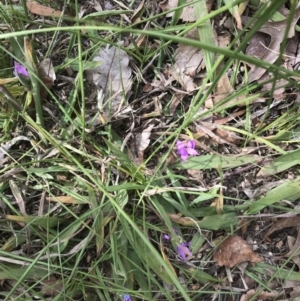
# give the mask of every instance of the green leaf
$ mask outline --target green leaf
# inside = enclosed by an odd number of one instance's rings
[[[250,207],[245,213],[246,214],[254,214],[265,208],[266,206],[270,206],[277,202],[284,200],[295,201],[293,200],[299,199],[300,189],[300,177],[299,177],[294,180],[288,180],[277,187],[268,192],[267,194],[259,199],[255,202]]]
[[[236,214],[233,212],[229,213],[228,213],[217,215],[207,216],[197,223],[200,227],[201,228],[209,230],[229,229],[232,226],[237,224],[238,222],[238,218],[236,218]]]
[[[28,271],[28,266],[21,266],[9,264],[2,264],[1,262],[0,267],[0,280],[6,280],[10,279],[14,280],[18,280],[22,274],[23,279],[41,279],[45,277],[49,274],[49,271],[45,268],[40,267],[36,265],[31,267]],[[23,274],[26,273],[26,275]]]
[[[264,166],[260,171],[258,175],[261,176],[266,176],[276,174],[281,172],[295,165],[300,164],[300,150],[297,150],[290,152],[277,158],[272,162]]]
[[[255,156],[247,155],[236,157],[238,156],[224,156],[218,155],[212,154],[214,155],[204,155],[196,157],[191,157],[185,162],[181,162],[175,165],[178,169],[199,169],[204,170],[209,169],[232,168],[245,165],[250,163],[254,164],[261,160],[260,156]]]

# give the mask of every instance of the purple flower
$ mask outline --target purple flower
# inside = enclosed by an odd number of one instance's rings
[[[186,261],[186,255],[191,256],[192,256],[192,254],[188,247],[189,245],[189,243],[180,243],[177,247],[177,251],[179,255],[182,259],[184,261]]]
[[[167,234],[163,234],[164,239],[166,240],[170,240],[170,236]]]
[[[130,295],[126,294],[125,293],[122,297],[124,301],[131,301],[131,299]]]
[[[14,75],[19,78],[20,77],[29,78],[29,75],[27,69],[22,65],[15,61],[14,62]]]
[[[189,155],[190,156],[196,156],[200,154],[195,150],[195,148],[196,144],[194,140],[188,140],[187,143],[185,143],[179,140],[178,139],[176,143],[177,149],[177,151],[183,161],[186,161]]]
[[[177,251],[178,255],[182,258],[183,261],[186,261],[186,255],[191,256],[193,256],[191,252],[188,247],[189,247],[190,243],[191,242],[185,243],[186,242],[182,242],[177,245]],[[170,240],[171,238],[168,234],[164,233],[163,236],[165,240]],[[178,231],[177,228],[173,228],[176,234],[178,235]]]

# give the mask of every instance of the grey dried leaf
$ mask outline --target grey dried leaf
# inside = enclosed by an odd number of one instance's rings
[[[101,90],[103,95],[102,100],[103,106],[99,109],[102,114],[103,119],[107,120],[121,112],[127,107],[127,103],[126,96],[132,85],[131,77],[132,71],[129,65],[129,57],[125,51],[115,46],[110,47],[108,46],[100,50],[99,55],[94,58],[94,61],[103,62],[96,68],[86,71],[87,80],[93,83],[100,92]]]
[[[103,89],[104,93],[112,92],[114,93],[127,88],[131,83],[131,75],[132,71],[129,65],[129,58],[126,52],[121,49],[114,46],[110,47],[107,46],[106,48],[100,50],[99,55],[92,60],[97,61],[102,61],[101,65],[94,69],[86,71],[88,79],[92,81],[98,88]]]

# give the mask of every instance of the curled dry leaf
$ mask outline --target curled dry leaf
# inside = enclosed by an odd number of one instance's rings
[[[237,235],[233,235],[224,240],[217,248],[213,256],[213,258],[219,266],[225,266],[231,268],[242,262],[248,261],[252,263],[262,262],[263,260],[258,254],[254,253],[248,244],[244,239]]]

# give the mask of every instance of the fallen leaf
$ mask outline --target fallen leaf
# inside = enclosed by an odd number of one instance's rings
[[[57,279],[53,276],[52,276],[48,279],[46,279],[42,281],[42,290],[41,292],[43,296],[49,296],[54,297],[61,293],[62,292],[64,288],[64,284],[63,281]]]
[[[101,49],[98,56],[96,56],[92,61],[101,61],[102,63],[96,69],[87,70],[87,73],[97,87],[102,89],[106,92],[116,92],[131,84],[131,69],[129,66],[129,58],[126,52],[123,50],[114,46],[110,47],[110,49],[108,45],[105,49]]]
[[[222,129],[220,124],[209,122],[197,122],[196,127],[197,133],[194,135],[197,137],[201,137],[204,135],[203,134],[209,137],[215,142],[219,144],[228,144],[233,146],[234,148],[237,143],[238,145],[237,141],[241,138],[235,133],[234,132]]]
[[[29,11],[33,14],[39,15],[42,16],[46,16],[51,17],[49,16],[60,17],[62,13],[62,12],[58,10],[53,9],[50,7],[49,7],[42,5],[35,1],[26,1],[26,5]]]
[[[217,248],[213,256],[213,258],[219,266],[225,266],[231,268],[242,262],[248,261],[252,263],[262,262],[263,260],[258,254],[254,253],[247,243],[244,239],[237,235],[233,235],[224,240]]]
[[[138,22],[139,20],[140,22],[140,16],[145,8],[145,0],[142,0],[139,4],[139,6],[135,10],[131,18],[131,21],[134,23]]]
[[[284,38],[286,30],[287,24],[287,19],[282,21],[274,22],[266,22],[258,31],[266,34],[270,36],[270,43],[267,47],[262,53],[259,58],[260,59],[272,64],[276,61],[280,54],[280,46]],[[259,67],[255,65],[251,69],[249,73],[249,82],[252,82],[261,78],[266,71],[264,68]],[[288,38],[292,38],[295,34],[295,26],[300,16],[300,7],[295,12],[292,22],[291,22],[288,34]],[[251,19],[245,17],[243,19],[243,23],[248,23],[246,22]]]
[[[100,90],[103,97],[99,102],[99,109],[103,114],[103,118],[106,120],[114,116],[127,106],[126,95],[130,89],[132,84],[131,77],[132,71],[129,65],[129,57],[126,52],[118,47],[113,46],[109,48],[109,44],[105,48],[101,49],[98,56],[97,56],[92,60],[102,63],[94,69],[86,70],[87,80],[91,82]]]
[[[38,73],[40,77],[40,78],[48,89],[51,89],[53,85],[55,80],[56,80],[56,76],[52,62],[50,58],[47,58],[40,62],[40,63],[38,67]],[[46,98],[48,94],[48,92],[45,88],[45,87],[41,85],[41,96],[42,98]]]
[[[130,157],[136,165],[141,165],[144,161],[144,151],[146,150],[150,143],[150,138],[152,130],[154,126],[155,125],[150,125],[140,133],[136,134],[133,139],[131,144],[130,151]]]
[[[66,204],[86,204],[89,202],[78,199],[77,199],[72,196],[58,196],[56,197],[48,197],[47,200],[51,202],[60,202]]]
[[[284,229],[284,228],[300,226],[300,215],[296,215],[296,216],[285,218],[278,219],[267,232],[264,238],[265,241],[271,241],[271,239],[269,237],[271,234],[278,230]]]
[[[298,225],[297,230],[298,232],[297,237],[297,238],[292,245],[289,244],[289,248],[290,250],[287,254],[283,255],[288,258],[291,257],[291,258],[297,265],[299,269],[300,267],[300,247],[299,249],[300,243],[300,228]]]
[[[98,2],[100,1],[94,0],[92,5],[94,9],[98,12],[102,12],[103,10],[103,9],[100,3]]]
[[[194,12],[194,7],[192,4],[184,7],[181,15],[180,18],[183,22],[192,22],[196,21],[195,10]],[[176,9],[178,6],[178,0],[163,0],[159,5],[163,12]],[[210,1],[206,1],[206,3],[207,11],[210,12],[213,4],[215,0],[208,0]],[[174,15],[174,11],[167,13],[167,17],[171,17]],[[187,3],[192,2],[194,1],[192,0],[188,0]]]
[[[243,12],[244,7],[240,7],[237,5],[232,6],[234,7],[229,8],[230,13],[234,16],[235,19],[237,24],[236,27],[241,30],[242,28],[242,24],[241,15]],[[231,4],[234,2],[231,0],[223,0],[224,2],[224,4]]]
[[[289,289],[290,293],[289,294],[291,298],[291,300],[295,301],[297,301],[293,299],[300,296],[300,278],[297,282],[297,280],[292,280],[286,279],[282,287],[285,289]]]
[[[20,210],[20,213],[25,216],[27,215],[26,210],[26,206],[24,200],[23,195],[16,181],[12,179],[10,180],[9,181],[9,185],[12,193]]]
[[[169,112],[170,116],[173,116],[175,112],[177,107],[184,97],[183,93],[175,93],[172,98],[171,103],[169,108]]]
[[[277,292],[266,292],[264,291],[260,292],[253,289],[252,289],[247,292],[247,293],[242,295],[240,301],[247,301],[254,300],[253,298],[255,295],[255,300],[268,300],[272,299],[273,300],[279,296],[279,293]]]
[[[169,72],[171,76],[177,80],[181,85],[184,90],[188,92],[194,91],[198,86],[194,83],[194,79],[200,70],[204,68],[204,55],[202,50],[198,48],[191,46],[179,43],[176,52],[175,61],[174,65],[169,68]],[[197,29],[198,28],[194,28],[183,37],[196,40],[199,40],[199,35]]]
[[[38,154],[39,152],[39,150],[33,140],[31,140],[28,138],[24,136],[16,136],[18,137],[14,138],[7,142],[0,145],[0,166],[1,168],[5,161],[5,158],[3,157],[7,156],[10,157],[9,152],[10,148],[17,143],[21,141],[26,141],[30,142],[33,148]]]

